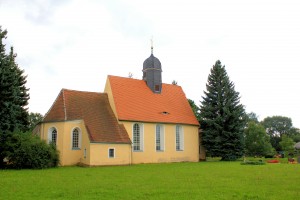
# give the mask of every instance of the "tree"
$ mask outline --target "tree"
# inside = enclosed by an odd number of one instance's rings
[[[282,116],[271,116],[273,117],[268,117],[266,118],[261,122],[262,124],[265,128],[267,133],[270,137],[271,143],[274,148],[278,151],[282,150],[281,149],[281,147],[279,144],[282,139],[283,134],[284,135],[286,135],[290,136],[294,132],[291,118],[286,117]]]
[[[278,136],[281,138],[283,134],[289,134],[292,128],[293,127],[291,118],[286,117],[282,116],[271,116],[273,117],[268,117],[263,120],[262,123],[263,125],[266,129],[267,133],[271,136]]]
[[[196,117],[199,122],[200,120],[200,108],[196,105],[194,101],[190,99],[188,99],[188,101]]]
[[[17,129],[19,130],[26,131],[28,128],[28,115],[27,108],[29,97],[28,90],[25,86],[27,77],[24,75],[24,71],[19,68],[15,61],[16,55],[14,51],[12,46],[8,55],[6,55],[5,50],[5,46],[2,39],[5,39],[7,34],[6,30],[2,31],[1,26],[0,27],[0,98],[0,130],[4,131],[12,131]]]
[[[245,152],[247,156],[271,156],[275,155],[275,151],[272,147],[270,141],[270,139],[262,125],[254,122],[255,121],[249,121],[248,126],[245,130]]]
[[[287,156],[294,153],[295,147],[294,149],[295,141],[294,143],[293,139],[289,138],[287,135],[283,135],[282,137],[282,141],[279,143],[281,147],[284,152],[285,156]]]
[[[239,93],[235,91],[234,83],[230,81],[224,66],[222,66],[220,61],[218,60],[212,68],[206,86],[206,91],[204,91],[204,96],[200,108],[200,124],[201,124],[203,144],[207,151],[208,155],[212,156],[221,157],[221,160],[235,160],[243,155],[244,147],[244,138],[243,133],[245,125],[245,115],[244,106],[240,102]]]
[[[1,157],[5,157],[7,161],[6,165],[2,165],[1,167],[6,167],[19,169],[30,168],[37,169],[53,167],[57,166],[59,163],[59,154],[54,144],[48,144],[43,140],[29,132],[24,133],[19,131],[12,132],[7,132],[5,135],[6,138],[5,142],[1,147]]]
[[[173,80],[172,83],[172,85],[178,85],[178,82],[175,80]]]
[[[30,130],[32,131],[38,123],[42,121],[43,117],[43,115],[39,113],[32,113],[32,111],[29,115],[29,130]]]
[[[246,116],[246,120],[247,122],[251,122],[251,121],[255,123],[259,123],[257,114],[253,112],[249,112],[251,113],[247,113]]]

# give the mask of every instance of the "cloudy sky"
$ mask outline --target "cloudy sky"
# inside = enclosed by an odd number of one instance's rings
[[[29,110],[33,112],[46,113],[62,88],[87,91],[103,92],[107,75],[114,75],[127,77],[130,71],[134,78],[141,79],[143,61],[150,56],[150,40],[153,35],[154,42],[154,55],[161,60],[163,71],[163,83],[170,83],[175,79],[183,89],[187,97],[200,104],[211,67],[219,59],[225,67],[230,78],[235,84],[235,89],[241,94],[241,102],[246,108],[246,112],[255,112],[261,120],[268,116],[280,115],[292,118],[295,127],[300,127],[300,96],[299,92],[300,82],[300,68],[299,64],[300,52],[300,0],[244,0],[212,0],[208,1],[196,0],[84,0],[62,0],[58,1],[36,0],[0,0],[0,26],[8,31],[7,48],[13,44],[17,56],[17,62],[29,77],[27,85],[30,89],[30,98]]]

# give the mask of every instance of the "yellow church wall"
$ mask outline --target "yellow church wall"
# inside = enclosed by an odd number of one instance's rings
[[[117,119],[118,117],[118,115],[117,114],[115,105],[113,96],[110,83],[109,78],[107,78],[105,87],[104,92],[108,94],[108,97],[110,105],[116,117]]]
[[[60,165],[64,166],[69,165],[75,165],[79,163],[83,163],[84,164],[89,165],[90,161],[89,150],[89,140],[86,129],[82,120],[73,120],[75,121],[59,122],[47,123],[43,123],[41,129],[41,138],[47,141],[48,141],[48,132],[52,127],[56,128],[57,132],[57,150],[59,151],[60,157]],[[72,131],[76,128],[78,128],[80,132],[81,137],[80,148],[76,150],[72,149]],[[86,157],[84,154],[85,148],[86,150]]]
[[[184,148],[181,152],[176,150],[176,124],[163,124],[164,134],[164,151],[156,151],[156,144],[155,140],[156,134],[156,123],[144,123],[136,122],[142,124],[143,138],[143,151],[132,151],[132,164],[145,163],[150,163],[173,162],[199,162],[199,139],[198,126],[186,125],[181,125],[183,129],[184,141]],[[131,140],[133,141],[133,125],[135,122],[122,121],[128,133]]]
[[[90,165],[96,165],[94,166],[101,165],[126,165],[130,164],[131,158],[131,148],[130,144],[115,144],[95,143],[91,143],[90,146],[90,156],[91,154],[90,161]],[[114,149],[114,157],[112,158],[109,157],[109,149]]]

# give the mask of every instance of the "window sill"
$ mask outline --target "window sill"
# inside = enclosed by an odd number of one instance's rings
[[[133,150],[133,152],[143,152],[143,150]]]
[[[183,150],[177,150],[175,151],[181,152],[185,151]]]
[[[72,150],[81,150],[81,149],[77,147],[78,148],[72,148]]]
[[[164,152],[164,150],[156,150],[156,152]]]

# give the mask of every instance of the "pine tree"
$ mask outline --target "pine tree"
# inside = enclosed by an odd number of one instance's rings
[[[5,29],[3,32],[0,26],[0,98],[0,129],[2,132],[9,131],[13,131],[17,129],[25,132],[28,128],[28,112],[26,107],[28,104],[29,97],[28,90],[25,85],[27,76],[24,76],[24,71],[19,68],[15,61],[16,55],[13,50],[12,46],[8,55],[6,55],[4,42],[2,40],[6,38],[7,32]]]
[[[203,144],[207,150],[207,154],[214,157],[220,157],[224,160],[235,160],[239,158],[243,155],[244,147],[244,139],[243,132],[245,125],[245,111],[243,106],[240,102],[239,93],[235,91],[234,83],[230,81],[224,66],[222,66],[220,61],[218,60],[212,68],[206,86],[207,91],[204,91],[203,101],[201,102],[200,111],[202,135]]]

